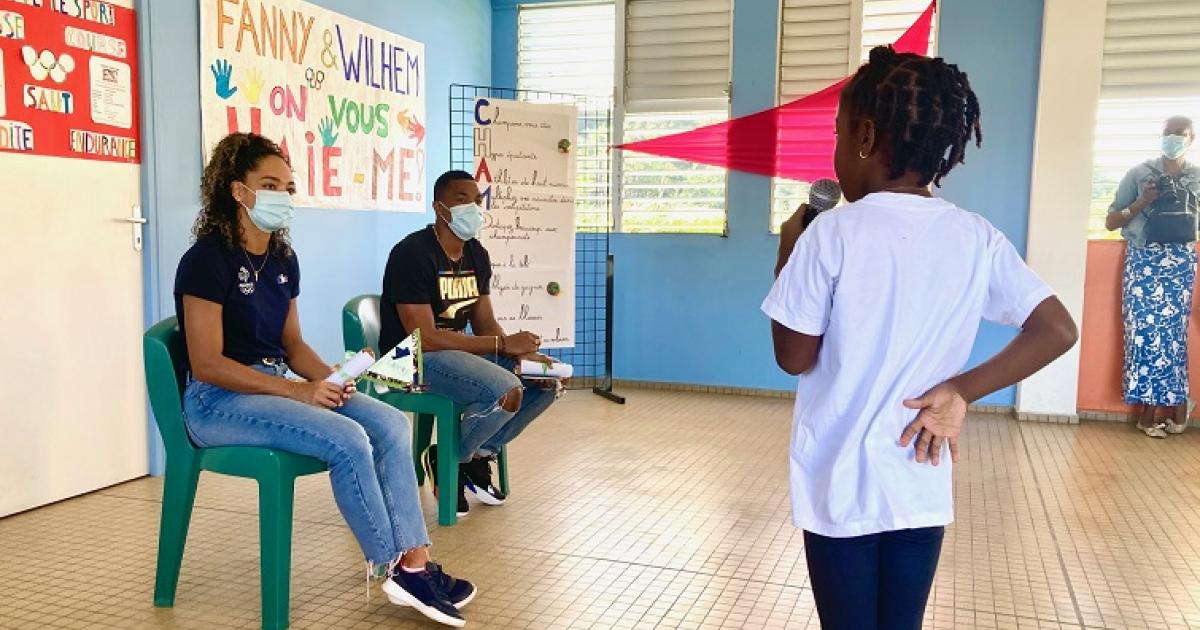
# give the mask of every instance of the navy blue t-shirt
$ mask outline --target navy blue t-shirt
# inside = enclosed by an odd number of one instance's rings
[[[189,295],[222,305],[223,341],[223,355],[244,364],[256,363],[263,358],[287,358],[282,343],[282,333],[291,302],[300,293],[298,260],[294,253],[286,259],[271,253],[263,255],[250,255],[242,249],[230,249],[219,236],[211,235],[196,242],[183,256],[177,271],[174,293],[176,310],[181,331],[186,335],[183,296]],[[256,280],[254,270],[261,267]]]

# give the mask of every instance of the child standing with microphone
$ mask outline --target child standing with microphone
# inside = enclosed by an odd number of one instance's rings
[[[780,259],[786,261],[761,309],[771,318],[776,363],[789,374],[800,375],[790,451],[791,494],[794,524],[804,530],[808,569],[822,627],[827,630],[920,629],[946,526],[953,521],[951,462],[958,457],[957,442],[970,402],[1026,378],[1070,349],[1078,338],[1075,324],[1052,290],[1029,269],[1005,236],[985,219],[934,196],[930,189],[962,161],[968,142],[981,142],[980,107],[964,73],[941,59],[897,53],[890,47],[877,47],[842,92],[836,125],[835,170],[849,205],[821,213],[806,229],[794,217],[780,239]],[[981,318],[1021,329],[1011,344],[984,364],[963,373]]]

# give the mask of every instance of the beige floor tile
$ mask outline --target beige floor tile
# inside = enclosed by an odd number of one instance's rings
[[[620,406],[574,391],[511,447],[513,497],[502,509],[477,506],[456,528],[437,528],[432,497],[425,493],[424,506],[439,562],[480,585],[481,595],[466,612],[471,628],[819,628],[803,558],[802,536],[789,523],[786,459],[791,406],[787,400],[629,389],[629,405]],[[996,416],[973,416],[967,429],[955,482],[957,521],[949,530],[926,617],[927,628],[1041,629],[1200,628],[1200,433],[1151,442],[1119,424],[1026,425]],[[257,628],[260,622],[255,483],[206,473],[201,480],[175,609],[159,610],[150,606],[162,480],[145,478],[0,521],[0,628],[151,628],[208,629]],[[414,612],[393,607],[377,592],[367,601],[361,557],[334,504],[326,477],[309,477],[297,483],[291,618],[294,628],[430,628]]]

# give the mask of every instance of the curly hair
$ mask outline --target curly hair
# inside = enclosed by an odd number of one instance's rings
[[[213,150],[202,175],[201,190],[202,207],[191,232],[197,240],[213,235],[219,235],[227,246],[232,249],[240,248],[244,237],[239,219],[239,202],[231,195],[232,182],[241,181],[267,157],[277,156],[290,164],[289,159],[275,142],[260,135],[249,133],[233,133],[222,139]],[[281,258],[291,257],[292,253],[288,231],[284,229],[271,233],[269,251]]]
[[[964,162],[966,146],[972,139],[978,148],[982,141],[980,104],[964,72],[940,58],[932,58],[910,53],[898,53],[890,46],[878,46],[870,52],[869,61],[858,70],[844,90],[843,100],[855,117],[866,117],[874,122],[883,148],[891,157],[891,178],[897,178],[910,170],[921,174],[920,185],[937,184],[956,166]]]

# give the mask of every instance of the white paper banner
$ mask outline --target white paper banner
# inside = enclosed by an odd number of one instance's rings
[[[510,332],[528,330],[542,336],[544,349],[573,347],[575,343],[575,153],[577,117],[576,107],[480,98],[475,102],[474,141],[475,177],[484,193],[487,222],[480,238],[490,253],[493,269],[491,296],[498,321]]]
[[[223,137],[233,131],[254,131],[279,142],[289,154],[297,183],[296,205],[305,207],[423,212],[425,208],[425,81],[427,64],[423,44],[300,0],[200,0],[203,143],[205,154]]]

